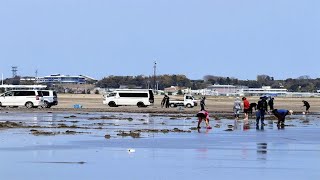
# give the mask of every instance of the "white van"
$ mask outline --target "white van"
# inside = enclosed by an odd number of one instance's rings
[[[13,91],[8,91],[0,95],[0,105],[1,107],[10,106],[14,106],[12,107],[19,106],[25,106],[28,108],[35,108],[43,105],[43,99],[41,91],[35,90],[11,90]]]
[[[104,99],[103,104],[108,105],[111,107],[124,106],[132,106],[145,107],[153,104],[154,102],[154,98],[153,91],[149,89],[119,89],[109,94],[106,96],[104,96]]]

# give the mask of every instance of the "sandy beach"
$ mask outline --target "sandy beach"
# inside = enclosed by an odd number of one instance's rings
[[[55,106],[50,109],[45,109],[43,110],[62,111],[73,111],[106,112],[122,112],[145,113],[172,113],[176,112],[183,113],[195,113],[201,108],[199,106],[192,108],[185,108],[181,109],[177,108],[161,108],[160,104],[163,96],[155,96],[155,104],[146,108],[139,108],[135,106],[110,107],[106,105],[102,104],[103,99],[103,95],[89,94],[58,94],[59,101],[59,105]],[[275,102],[275,108],[282,109],[293,109],[296,113],[300,113],[304,111],[302,100],[306,100],[310,103],[311,107],[311,112],[320,112],[320,99],[316,98],[281,98],[275,97],[274,104]],[[210,97],[208,96],[206,100],[206,108],[208,111],[213,113],[217,112],[228,113],[232,113],[232,110],[235,97]],[[257,102],[260,97],[248,97],[250,102]],[[74,109],[73,106],[75,104],[81,104],[84,109]],[[170,96],[171,99],[183,99],[183,97],[175,96]],[[200,99],[200,96],[195,98]]]

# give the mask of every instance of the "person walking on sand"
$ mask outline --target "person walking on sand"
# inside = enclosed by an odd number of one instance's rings
[[[247,122],[248,120],[249,113],[250,109],[250,104],[246,97],[244,97],[242,98],[243,104],[243,108],[244,110],[243,111],[245,116],[244,120],[246,125],[247,124],[249,123]]]
[[[197,118],[198,116],[198,124],[197,128],[199,129],[201,128],[200,125],[203,119],[204,120],[205,120],[207,130],[208,129],[212,129],[212,128],[209,124],[209,115],[208,111],[204,110],[200,111],[199,111],[196,116]]]
[[[285,121],[285,117],[290,114],[291,116],[293,113],[293,111],[292,110],[280,109],[276,109],[272,110],[272,113],[276,116],[278,120],[277,125],[278,128],[284,128],[285,124],[284,125]]]
[[[239,97],[237,97],[234,102],[233,110],[234,112],[234,116],[236,119],[237,121],[239,118],[240,112],[242,108],[241,106],[241,102]]]
[[[272,97],[271,96],[268,102],[268,106],[269,104],[270,111],[274,110],[274,98]]]
[[[165,94],[161,102],[161,108],[163,108],[165,106],[167,94],[166,96]]]
[[[266,99],[268,98],[264,96],[265,97],[260,97],[260,100],[258,101],[256,115],[256,129],[259,129],[259,122],[261,118],[261,129],[265,128],[264,127],[264,120],[265,114],[268,110],[268,105]]]
[[[205,103],[205,99],[207,99],[203,96],[201,99],[200,104],[201,110],[199,111],[204,111],[205,109],[205,105],[206,107]]]
[[[165,107],[168,108],[170,107],[170,99],[168,95],[166,95],[165,103]]]
[[[304,113],[308,114],[309,113],[310,105],[308,101],[302,100],[303,104],[304,102],[303,108],[305,105],[306,109],[306,112]]]

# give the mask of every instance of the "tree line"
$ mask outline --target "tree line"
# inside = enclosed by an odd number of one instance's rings
[[[155,78],[152,76],[146,76],[142,75],[134,76],[109,76],[102,79],[98,81],[95,85],[96,87],[105,88],[118,88],[121,86],[125,86],[129,88],[151,88],[158,87],[158,89],[162,90],[165,88],[172,86],[189,87],[193,89],[201,89],[205,88],[210,85],[216,84],[225,85],[246,86],[250,88],[259,88],[262,86],[270,86],[273,88],[285,88],[293,92],[314,92],[320,88],[320,78],[313,79],[308,76],[301,76],[297,78],[290,78],[283,80],[276,80],[272,77],[267,75],[258,75],[256,80],[242,80],[232,77],[224,77],[220,76],[208,75],[204,76],[203,79],[197,80],[192,80],[188,78],[184,75],[178,74],[170,75],[166,74],[164,75],[160,75]],[[20,77],[18,76],[14,78],[8,78],[4,80],[4,84],[23,85],[30,85],[35,83],[31,81],[20,81]]]

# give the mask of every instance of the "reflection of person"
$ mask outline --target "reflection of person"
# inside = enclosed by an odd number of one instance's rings
[[[269,104],[270,111],[274,110],[274,98],[271,97],[269,101],[268,102],[268,106]]]
[[[234,112],[234,117],[238,120],[240,114],[241,108],[242,110],[240,98],[238,96],[234,102],[233,110]]]
[[[310,105],[308,101],[303,100],[302,103],[303,101],[304,105],[302,105],[306,107],[306,113],[309,113]]]
[[[243,102],[244,113],[245,117],[244,120],[247,121],[248,121],[248,114],[250,110],[250,104],[246,97],[244,97],[242,98]]]
[[[280,128],[284,128],[285,117],[290,114],[290,115],[294,113],[293,112],[292,110],[280,109],[275,109],[271,112],[278,118],[277,126],[278,128],[282,127]]]
[[[207,98],[203,97],[202,97],[200,102],[201,110],[200,111],[206,110],[205,109],[205,99]]]
[[[259,122],[261,118],[261,129],[265,128],[264,127],[264,118],[265,114],[268,110],[268,105],[266,99],[268,98],[264,97],[260,97],[260,101],[259,99],[257,106],[258,111],[256,113],[256,127],[258,130],[259,126]]]
[[[196,116],[198,117],[198,124],[197,128],[199,129],[201,128],[200,125],[203,119],[204,121],[205,119],[206,127],[207,129],[211,129],[211,126],[209,124],[209,113],[207,111],[203,110],[204,111],[199,111]]]

